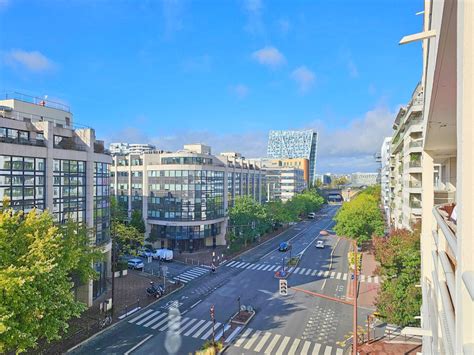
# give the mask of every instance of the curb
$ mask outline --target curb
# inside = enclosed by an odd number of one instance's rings
[[[66,353],[68,353],[75,350],[87,342],[91,340],[100,335],[106,331],[112,329],[119,324],[127,320],[128,316],[117,321],[111,325],[103,329],[77,344],[66,351]],[[178,288],[174,290],[170,293],[156,300],[145,307],[141,308],[140,312],[152,306],[156,303],[170,296],[174,293],[180,290],[184,287],[184,284]]]

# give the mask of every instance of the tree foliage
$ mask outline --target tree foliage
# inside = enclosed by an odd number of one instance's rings
[[[127,225],[118,221],[112,221],[112,232],[115,236],[115,240],[119,254],[120,255],[136,255],[138,251],[144,244],[144,234],[139,232],[136,228],[131,225]]]
[[[140,210],[133,210],[131,216],[130,225],[134,227],[137,231],[143,234],[146,232],[145,224],[143,219],[142,214]]]
[[[384,231],[384,221],[382,213],[379,208],[380,190],[375,188],[368,188],[351,200],[343,205],[335,217],[336,225],[334,229],[338,235],[346,236],[357,240],[359,244],[371,239],[373,235],[383,235]]]
[[[419,310],[421,305],[421,289],[416,287],[420,279],[421,256],[420,251],[420,229],[418,224],[413,232],[403,229],[393,230],[388,237],[378,237],[374,238],[375,255],[381,266],[379,272],[385,279],[380,289],[377,301],[378,312],[389,322],[405,326],[418,324],[414,317],[419,314]]]
[[[19,353],[36,346],[38,339],[45,338],[49,341],[60,338],[60,333],[68,329],[68,320],[73,317],[78,317],[85,308],[84,304],[76,300],[73,291],[73,279],[86,281],[97,276],[91,265],[101,259],[101,253],[91,245],[90,233],[84,226],[69,222],[63,226],[56,226],[51,215],[47,212],[38,212],[34,210],[26,214],[4,207],[0,213],[0,353],[12,351]]]

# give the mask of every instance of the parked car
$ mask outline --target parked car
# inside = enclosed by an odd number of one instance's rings
[[[284,252],[288,251],[291,247],[291,245],[287,242],[281,242],[278,249],[279,251]]]
[[[169,261],[173,260],[173,251],[168,249],[159,249],[155,251],[155,253],[151,256],[155,259],[156,259],[164,261]]]
[[[325,246],[323,241],[321,240],[317,240],[319,241],[316,241],[315,247],[318,248],[324,249]]]
[[[137,258],[132,258],[127,261],[128,267],[128,268],[133,269],[139,270],[143,270],[144,266],[144,264],[142,260]]]
[[[144,248],[139,251],[139,256],[146,258],[147,258],[154,255],[155,251],[153,249],[149,248]]]
[[[311,212],[308,214],[308,218],[310,219],[314,219],[316,216],[317,215],[313,212]]]

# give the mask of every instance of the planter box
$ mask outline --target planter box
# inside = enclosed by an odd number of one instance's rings
[[[242,325],[247,325],[254,316],[255,316],[256,312],[254,311],[250,312],[246,311],[239,311],[239,312],[233,315],[231,319],[231,323],[233,324]]]

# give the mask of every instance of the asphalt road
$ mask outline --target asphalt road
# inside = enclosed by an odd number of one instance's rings
[[[214,305],[216,322],[214,333],[219,339],[222,335],[222,329],[226,328],[225,339],[232,340],[226,354],[255,354],[259,353],[278,354],[342,354],[342,348],[337,344],[352,330],[352,307],[291,290],[296,287],[341,299],[345,299],[347,283],[351,279],[348,273],[347,256],[349,244],[333,235],[321,237],[320,230],[330,230],[334,224],[332,219],[339,206],[324,206],[315,220],[300,222],[282,234],[220,267],[214,275],[194,267],[188,270],[186,286],[171,296],[131,316],[73,351],[80,354],[189,354],[201,347],[205,340],[212,338],[212,324],[210,320],[210,306]],[[284,258],[288,259],[291,255],[302,255],[299,264],[287,280],[290,287],[288,296],[279,296],[278,281],[273,275],[281,266]],[[235,331],[227,330],[226,325],[230,317],[238,311],[240,297],[240,305],[252,306],[256,311],[256,315],[246,327]],[[280,241],[290,241],[292,250],[285,253],[277,251]],[[359,309],[359,324],[364,325],[369,310]],[[323,240],[326,246],[323,250],[314,247],[317,239]]]

